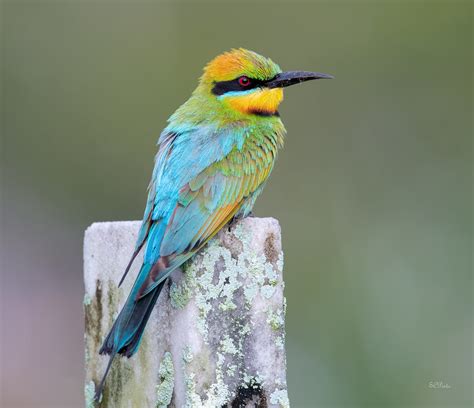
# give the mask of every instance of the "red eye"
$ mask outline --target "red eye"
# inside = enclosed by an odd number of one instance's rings
[[[243,76],[238,79],[239,86],[240,85],[245,87],[249,85],[250,85],[250,79],[248,77],[244,76]]]

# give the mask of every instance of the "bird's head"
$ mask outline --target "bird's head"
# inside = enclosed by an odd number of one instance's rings
[[[270,59],[248,50],[240,48],[221,54],[208,63],[201,78],[199,90],[216,99],[226,107],[241,114],[249,114],[265,116],[270,116],[276,114],[280,103],[283,99],[283,87],[314,79],[327,78],[333,78],[329,75],[315,72],[297,71],[283,72],[279,66]]]

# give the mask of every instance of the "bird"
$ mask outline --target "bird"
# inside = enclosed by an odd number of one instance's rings
[[[284,71],[270,59],[247,49],[236,48],[218,55],[207,64],[196,88],[189,99],[172,114],[160,136],[143,218],[134,251],[119,284],[121,285],[137,255],[143,250],[143,262],[136,279],[123,307],[104,341],[99,353],[109,355],[109,361],[95,395],[95,401],[100,400],[108,373],[116,355],[130,357],[137,352],[146,324],[169,275],[199,251],[218,231],[231,222],[249,215],[273,168],[278,152],[283,146],[286,131],[279,114],[278,108],[283,99],[283,88],[306,81],[334,78],[327,74],[305,71]]]

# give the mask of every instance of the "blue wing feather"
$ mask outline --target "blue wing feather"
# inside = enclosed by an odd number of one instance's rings
[[[160,251],[156,251],[163,236],[153,236],[154,240],[151,242],[147,232],[152,224],[158,221],[168,223],[170,217],[178,204],[184,204],[180,201],[193,198],[192,193],[185,198],[181,193],[183,188],[192,181],[194,191],[198,190],[207,179],[205,170],[214,163],[220,161],[228,155],[233,148],[241,149],[243,141],[243,130],[234,128],[221,130],[214,126],[205,126],[197,128],[185,127],[185,131],[179,133],[177,128],[169,126],[162,133],[159,140],[159,150],[155,159],[155,165],[149,188],[148,200],[136,245],[137,248],[147,239],[147,260],[151,262],[156,261],[161,255]],[[217,183],[213,192],[207,192],[215,195],[219,195]],[[183,243],[176,246],[182,249]],[[149,250],[150,244],[154,251]],[[224,182],[221,189],[225,188]],[[211,207],[216,207],[214,203]]]

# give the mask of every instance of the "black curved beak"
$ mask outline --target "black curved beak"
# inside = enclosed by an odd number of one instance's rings
[[[330,75],[322,73],[315,72],[301,71],[287,71],[276,75],[274,78],[266,82],[265,85],[266,87],[271,88],[285,87],[296,84],[306,81],[318,79],[333,79],[334,77]]]

